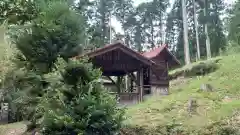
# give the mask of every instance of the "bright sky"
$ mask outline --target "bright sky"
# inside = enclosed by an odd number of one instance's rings
[[[111,20],[112,23],[110,23],[114,26],[112,27],[115,27],[116,32],[121,32],[122,34],[121,24],[115,19],[117,18],[112,18],[112,22]],[[152,0],[134,0],[134,5],[136,6],[143,2],[147,2]],[[229,4],[233,4],[233,2],[237,1],[235,0],[224,0],[225,2],[225,3]],[[173,3],[174,1],[175,0],[170,0],[170,3]]]

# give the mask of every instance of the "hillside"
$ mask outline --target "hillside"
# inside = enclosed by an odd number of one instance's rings
[[[240,125],[240,115],[238,115],[238,111],[240,108],[240,62],[238,59],[240,55],[233,55],[229,56],[225,56],[217,63],[219,68],[216,71],[200,77],[185,78],[178,84],[170,88],[171,93],[169,96],[163,97],[155,97],[135,106],[127,108],[127,118],[126,123],[132,125],[132,128],[127,128],[123,130],[123,134],[154,134],[221,134],[240,134],[240,132],[236,130]],[[190,99],[196,101],[196,112],[189,114],[188,109]],[[213,88],[212,92],[201,91],[200,89],[202,84],[210,84]]]

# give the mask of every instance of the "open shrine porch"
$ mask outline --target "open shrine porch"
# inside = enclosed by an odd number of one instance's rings
[[[149,68],[149,66],[153,64],[152,61],[149,60],[144,57],[140,54],[123,45],[120,43],[117,44],[109,45],[94,51],[90,53],[88,53],[88,56],[93,64],[96,68],[100,68],[102,71],[102,75],[108,80],[110,80],[110,82],[106,83],[103,82],[105,87],[110,89],[109,93],[116,95],[120,103],[123,102],[138,102],[143,100],[144,90],[144,78],[144,69]],[[128,75],[129,81],[130,82],[127,88],[123,85],[124,80],[126,75]]]
[[[168,89],[169,84],[167,75],[168,71],[165,71],[167,66],[163,64],[157,64],[151,60],[147,58],[141,54],[131,49],[124,45],[120,42],[111,44],[86,54],[90,60],[96,68],[100,68],[102,71],[103,78],[105,78],[104,86],[108,89],[110,93],[115,95],[119,102],[124,104],[135,103],[143,101],[145,95],[158,94],[162,94],[164,90]],[[123,83],[126,75],[128,76],[127,88]]]

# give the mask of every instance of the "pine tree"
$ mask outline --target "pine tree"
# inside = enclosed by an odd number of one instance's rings
[[[181,0],[176,0],[178,1],[175,1],[171,10],[169,14],[168,15],[167,23],[166,36],[166,43],[170,46],[171,44],[171,48],[173,49],[173,52],[179,60],[183,63],[184,63],[184,52],[183,29],[182,13],[181,4]]]
[[[194,16],[193,14],[194,18],[194,25],[195,31],[196,41],[197,55],[196,54],[197,60],[200,60],[201,57],[200,50],[199,36],[198,27],[197,13],[196,9],[197,10],[196,6],[196,2],[197,1],[193,0]]]
[[[231,15],[229,23],[229,36],[228,34],[229,39],[235,42],[240,45],[240,33],[239,29],[240,23],[239,24],[240,20],[239,22],[240,18],[240,1],[237,1],[235,5],[234,5],[232,10],[230,10],[230,15]]]
[[[206,41],[205,45],[206,43],[206,47],[204,48],[206,52],[210,53],[209,50],[211,51],[211,55],[215,56],[218,55],[219,55],[219,50],[223,50],[225,48],[226,44],[226,38],[223,32],[224,32],[223,25],[223,20],[220,19],[220,17],[222,13],[224,10],[224,5],[225,7],[223,0],[216,0],[211,1],[205,1],[208,3],[200,2],[199,4],[201,8],[203,11],[199,13],[199,21],[201,25],[204,25],[205,40],[207,41],[206,33],[207,34],[208,32],[209,40],[210,42],[211,40],[211,44],[210,48],[207,48],[208,46]],[[208,12],[205,14],[204,16],[204,12]],[[208,8],[207,9],[207,10],[204,9]],[[206,30],[207,27],[207,32]],[[205,54],[208,55],[210,54]]]
[[[44,80],[43,75],[50,72],[55,68],[54,64],[59,56],[66,60],[70,57],[78,55],[80,52],[82,47],[81,45],[84,40],[85,26],[84,28],[85,23],[83,18],[78,14],[74,10],[70,9],[68,4],[63,2],[52,2],[43,6],[39,12],[40,13],[35,19],[30,22],[31,24],[30,26],[26,27],[19,25],[20,28],[18,32],[14,34],[13,39],[15,45],[17,49],[17,54],[14,59],[16,69],[11,72],[7,76],[4,86],[9,90],[6,94],[13,98],[10,104],[16,104],[19,110],[22,114],[24,119],[32,121],[32,125],[35,126],[37,119],[42,116],[40,111],[36,108],[38,104],[45,92],[44,89],[49,85]]]
[[[186,1],[184,0],[182,0],[182,13],[183,21],[184,37],[184,50],[185,60],[185,64],[190,64],[190,55],[189,48],[188,33],[188,27],[187,16]]]
[[[116,100],[109,95],[108,95],[107,91],[104,90],[102,85],[98,81],[98,79],[101,75],[99,70],[93,69],[91,64],[84,60],[71,60],[67,63],[60,59],[56,64],[57,70],[46,75],[47,80],[50,85],[47,90],[48,91],[44,98],[42,104],[45,111],[43,121],[41,128],[44,135],[54,134],[63,135],[69,134],[73,135],[77,135],[81,134],[86,135],[114,135],[118,132],[121,127],[121,123],[123,120],[123,110],[117,108]]]

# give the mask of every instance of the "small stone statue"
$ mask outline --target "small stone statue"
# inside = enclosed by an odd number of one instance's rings
[[[188,102],[188,111],[190,115],[193,113],[195,113],[197,110],[196,111],[197,107],[197,101],[195,99],[191,98],[190,98]]]
[[[200,89],[203,91],[210,92],[214,91],[213,90],[213,87],[209,84],[202,84]]]

